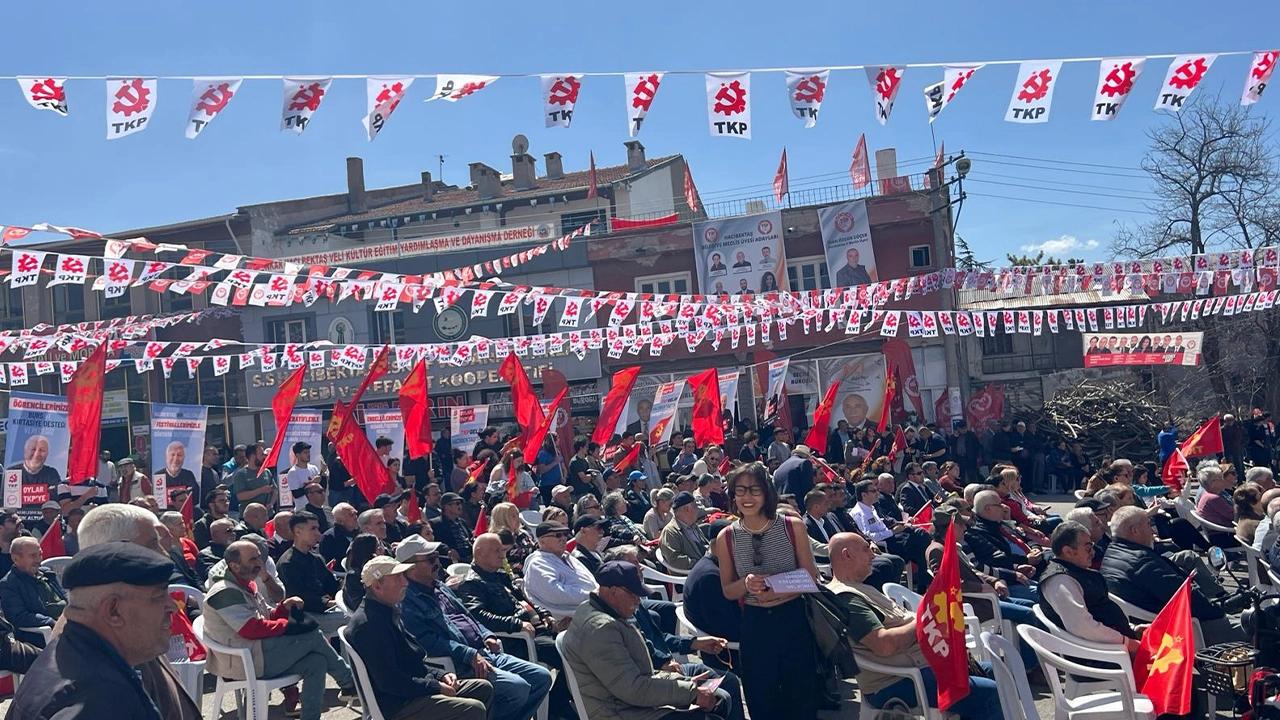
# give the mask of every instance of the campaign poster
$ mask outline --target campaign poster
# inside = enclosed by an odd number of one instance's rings
[[[876,282],[878,277],[866,204],[865,200],[857,200],[823,208],[818,211],[820,228],[828,270],[834,287],[848,287]]]
[[[755,294],[788,289],[781,211],[709,221],[694,224],[694,254],[700,292],[707,295],[728,296]]]
[[[739,370],[734,370],[730,371],[718,371],[717,375],[722,412],[727,412],[732,413],[736,407],[739,379],[741,374]]]
[[[206,436],[207,406],[151,403],[151,449],[150,464],[154,498],[161,509],[171,508],[178,509],[185,501],[185,492],[199,492],[202,456]]]
[[[386,437],[393,441],[389,458],[402,460],[404,451],[404,424],[401,410],[397,408],[364,409],[364,427],[370,443],[376,448],[376,442],[379,437]]]
[[[1203,341],[1203,332],[1182,332],[1178,333],[1082,333],[1084,368],[1097,367],[1143,365],[1170,365],[1195,366],[1200,364]]]
[[[649,444],[650,448],[658,448],[663,447],[669,442],[676,420],[679,402],[686,384],[685,380],[660,384],[655,392],[650,419],[653,424],[648,432]]]
[[[851,429],[858,430],[866,427],[875,428],[881,416],[885,377],[885,364],[883,356],[879,353],[818,359],[819,379],[824,390],[837,380],[841,382],[832,411],[831,428],[835,429],[841,419],[846,420]]]
[[[772,425],[778,420],[783,402],[783,395],[789,360],[786,358],[772,361],[768,364],[767,385],[765,394],[763,416],[761,425]]]
[[[323,412],[316,410],[295,410],[286,429],[281,450],[279,454],[276,468],[278,481],[280,485],[280,498],[285,499],[290,498],[292,494],[288,486],[287,472],[294,465],[295,459],[292,450],[293,445],[300,440],[312,445],[312,465],[320,453],[323,425]]]
[[[6,429],[4,492],[4,508],[19,508],[21,518],[28,522],[40,519],[40,506],[56,496],[57,486],[65,477],[69,448],[69,434],[67,422],[67,400],[60,396],[11,391]]]
[[[480,432],[488,425],[489,411],[488,405],[479,405],[475,406],[455,406],[450,408],[450,431],[452,447],[464,449],[469,453],[480,440]]]

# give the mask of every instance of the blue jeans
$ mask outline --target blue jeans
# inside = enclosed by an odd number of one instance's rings
[[[1011,596],[1008,600],[999,601],[1002,617],[1015,625],[1030,625],[1044,630],[1030,609],[1036,604],[1032,601]],[[1034,651],[1018,635],[1016,643],[1025,670],[1029,671],[1038,665],[1038,661]]]
[[[995,681],[990,679],[970,676],[970,693],[963,699],[951,706],[948,711],[968,720],[1000,720],[1004,718]],[[900,699],[910,705],[918,705],[914,687],[910,679],[904,678],[867,697],[867,701],[874,707],[882,707],[891,700]],[[937,683],[931,668],[925,667],[920,670],[930,706],[937,707]],[[983,664],[984,670],[989,670],[989,666]]]
[[[1014,583],[1009,583],[1009,595],[1011,599],[1025,600],[1035,604],[1039,599],[1038,587],[1036,583],[1025,585]]]
[[[551,687],[552,681],[549,671],[541,666],[504,653],[481,652],[494,668],[487,679],[493,686],[491,720],[529,720],[534,714]]]

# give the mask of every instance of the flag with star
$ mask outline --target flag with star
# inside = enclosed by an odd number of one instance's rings
[[[970,687],[961,584],[953,523],[948,526],[941,563],[917,610],[916,637],[923,656],[934,673],[937,685],[938,710],[945,710],[969,695]]]
[[[1192,670],[1196,651],[1192,623],[1190,595],[1191,581],[1189,576],[1142,635],[1133,665],[1136,684],[1141,693],[1149,697],[1157,715],[1169,714],[1186,715],[1191,710]]]

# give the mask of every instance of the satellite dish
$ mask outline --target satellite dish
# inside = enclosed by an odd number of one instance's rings
[[[527,153],[529,146],[528,139],[522,134],[516,134],[512,141],[512,148],[513,154],[519,155]]]

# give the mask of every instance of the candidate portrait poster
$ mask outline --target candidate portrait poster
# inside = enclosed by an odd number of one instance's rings
[[[450,408],[450,431],[452,447],[461,449],[470,452],[480,440],[480,432],[488,425],[489,411],[488,404],[472,406],[455,406]]]
[[[718,371],[717,376],[720,398],[722,412],[727,412],[732,413],[736,407],[739,381],[741,374],[739,370],[733,370],[731,371]]]
[[[18,508],[23,519],[28,521],[40,519],[40,506],[55,497],[57,486],[65,477],[69,448],[69,434],[67,420],[67,402],[64,397],[11,390],[6,433],[4,489],[4,508]]]
[[[388,458],[399,460],[403,458],[404,448],[404,426],[402,412],[399,408],[381,408],[379,409],[365,409],[364,414],[365,421],[364,426],[370,444],[376,448],[376,442],[379,437],[386,437],[392,441],[391,451]]]
[[[279,454],[276,469],[278,482],[280,486],[280,497],[284,499],[290,498],[292,494],[288,484],[288,471],[294,466],[295,458],[292,450],[294,443],[301,441],[312,445],[311,464],[319,466],[316,460],[319,456],[323,426],[323,412],[318,410],[295,410],[292,414],[283,439],[283,445]]]
[[[847,421],[851,429],[857,430],[867,427],[875,428],[881,416],[885,377],[885,358],[879,353],[818,359],[819,379],[824,390],[838,380],[842,381],[834,402],[830,424],[833,431],[842,419]]]
[[[848,287],[876,282],[878,278],[866,203],[864,199],[821,208],[818,212],[821,233],[827,265],[833,287]]]
[[[1084,368],[1097,367],[1147,365],[1170,365],[1193,366],[1200,364],[1203,341],[1203,332],[1174,332],[1170,333],[1083,333],[1082,338]]]
[[[651,418],[652,424],[648,432],[649,444],[653,449],[665,446],[669,441],[676,422],[679,402],[686,383],[685,379],[675,382],[663,383],[657,387],[653,401]]]
[[[198,493],[203,449],[205,445],[207,414],[207,406],[151,403],[151,449],[150,466],[155,500],[161,509],[179,509],[185,501],[185,492]]]
[[[776,211],[754,215],[695,223],[693,230],[695,262],[700,292],[707,295],[730,296],[762,293],[788,289],[781,211]]]
[[[790,359],[785,358],[770,362],[767,371],[767,386],[765,392],[761,425],[770,425],[778,421],[783,403],[783,394],[785,390],[785,382]]]

